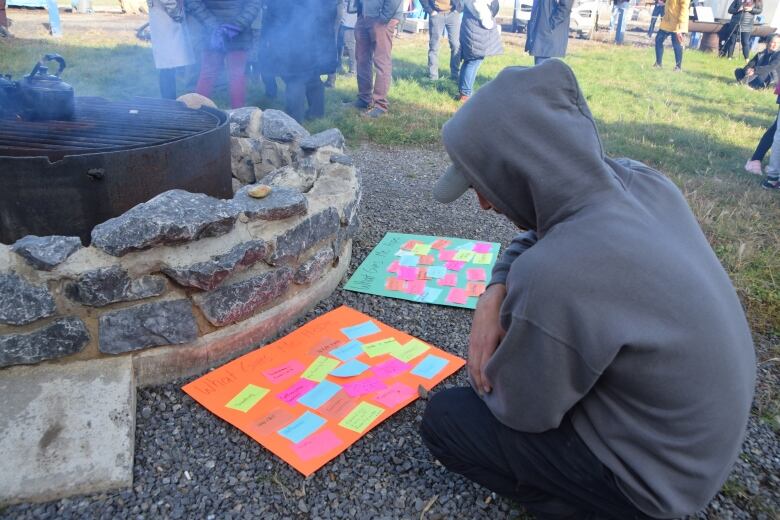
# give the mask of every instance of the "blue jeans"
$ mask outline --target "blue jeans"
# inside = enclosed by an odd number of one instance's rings
[[[469,96],[471,95],[478,70],[484,58],[476,58],[469,60],[464,60],[464,61],[461,67],[459,79],[459,91],[461,95]]]
[[[653,9],[652,13],[652,17],[648,31],[648,37],[652,37],[655,27],[657,19],[664,16],[665,7],[661,5],[656,5]]]
[[[448,13],[444,12],[438,12],[429,18],[429,44],[428,59],[429,79],[438,79],[439,72],[438,67],[438,55],[441,37],[444,30],[446,28],[450,50],[450,77],[454,79],[458,78],[461,58],[460,53],[460,37],[461,13],[454,11]]]
[[[655,42],[656,64],[661,65],[662,63],[664,48],[664,42],[667,37],[671,35],[672,36],[671,40],[675,56],[676,66],[680,68],[682,64],[683,50],[681,43],[677,40],[677,33],[674,33],[659,29]]]

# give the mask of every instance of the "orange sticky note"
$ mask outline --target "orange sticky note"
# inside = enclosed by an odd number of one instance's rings
[[[433,242],[431,246],[433,249],[437,249],[440,250],[448,246],[451,242],[447,240],[442,239],[438,239]]]
[[[385,289],[392,291],[404,291],[404,281],[396,277],[386,278]]]
[[[425,290],[426,284],[426,280],[413,280],[411,281],[407,281],[405,287],[405,292],[412,294],[423,294]]]
[[[418,280],[424,280],[428,279],[427,272],[427,268],[423,267],[419,267],[418,270],[418,277],[417,275]]]
[[[477,297],[481,295],[485,291],[486,287],[484,283],[474,282],[468,282],[465,290],[468,297]]]
[[[419,265],[432,265],[435,261],[435,259],[433,255],[424,255],[420,256],[418,261]]]
[[[402,249],[410,251],[418,244],[422,243],[416,240],[409,240],[402,246],[401,247]]]

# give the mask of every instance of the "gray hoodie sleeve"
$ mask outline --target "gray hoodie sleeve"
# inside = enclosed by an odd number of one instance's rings
[[[502,254],[500,258],[496,263],[493,268],[490,282],[488,286],[495,284],[505,284],[512,262],[521,254],[536,243],[537,237],[535,231],[527,231],[516,236],[512,241],[509,246]]]

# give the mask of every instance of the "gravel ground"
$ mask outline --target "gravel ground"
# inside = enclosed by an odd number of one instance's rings
[[[416,433],[425,403],[419,400],[390,418],[307,480],[241,432],[206,411],[180,390],[181,382],[138,390],[134,488],[118,493],[76,497],[48,503],[16,505],[0,512],[0,518],[194,518],[215,519],[244,518],[430,518],[497,519],[525,517],[519,507],[444,469],[432,459]],[[363,175],[362,229],[355,241],[350,273],[354,270],[387,231],[446,235],[501,242],[506,247],[515,229],[501,217],[480,210],[473,195],[448,206],[435,203],[428,194],[433,181],[448,163],[441,149],[384,149],[365,145],[353,152]],[[753,418],[743,452],[725,489],[698,518],[780,518],[780,437],[765,422]],[[465,357],[472,311],[422,304],[338,290],[279,336],[344,303],[435,345]],[[777,361],[766,361],[760,364],[757,403],[765,403],[777,396],[780,385]],[[780,338],[756,338],[760,360],[779,348]],[[439,388],[466,384],[464,369],[441,384]]]

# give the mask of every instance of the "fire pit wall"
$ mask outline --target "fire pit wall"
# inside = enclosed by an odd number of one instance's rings
[[[168,191],[93,229],[91,246],[83,248],[77,237],[24,237],[12,245],[0,245],[0,367],[121,355],[132,355],[138,384],[155,384],[198,372],[241,353],[277,334],[281,328],[334,290],[348,266],[351,254],[351,240],[358,228],[357,210],[361,192],[358,176],[350,158],[343,154],[344,138],[336,128],[312,135],[282,112],[248,107],[231,112],[232,156],[234,196],[230,201],[179,190]],[[261,199],[247,193],[260,183],[272,187],[269,194]]]

